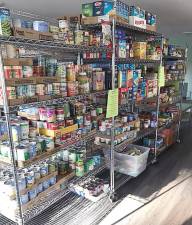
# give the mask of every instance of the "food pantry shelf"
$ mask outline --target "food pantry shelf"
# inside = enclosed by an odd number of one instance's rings
[[[163,60],[168,61],[172,61],[179,60],[183,61],[187,59],[185,57],[171,56],[165,56],[164,55]]]
[[[158,60],[154,60],[140,59],[128,58],[126,59],[122,58],[118,59],[117,57],[116,62],[117,63],[121,64],[128,63],[143,64],[158,64],[161,62]],[[99,64],[103,63],[103,64],[107,63],[105,64],[109,64],[113,61],[110,59],[83,59],[83,62],[87,64],[97,63]]]
[[[65,150],[69,148],[73,147],[79,143],[83,142],[84,141],[89,141],[93,139],[94,139],[96,133],[95,129],[88,134],[80,138],[74,139],[68,142],[67,142],[63,145],[57,147],[52,151],[43,153],[43,154],[37,156],[32,159],[22,162],[18,162],[18,167],[23,168],[23,167],[27,167],[34,164],[38,163],[50,157],[63,150]],[[1,163],[7,166],[11,166],[11,160],[8,159],[4,157],[0,157],[0,163]]]
[[[116,22],[116,26],[120,28],[126,29],[128,31],[140,34],[145,34],[151,36],[161,37],[162,35],[162,34],[152,31],[137,27],[129,24],[125,22],[125,23],[120,22]],[[99,23],[95,24],[82,25],[83,30],[84,29],[101,29],[101,24]]]
[[[24,213],[24,218],[25,222],[30,220],[32,218],[39,214],[47,208],[58,201],[66,195],[70,193],[70,190],[67,188],[72,186],[76,183],[87,179],[92,176],[94,176],[101,172],[106,168],[106,164],[104,163],[101,164],[101,165],[97,167],[93,170],[89,172],[82,177],[75,177],[74,174],[70,174],[72,175],[68,177],[64,177],[57,182],[55,188],[53,187],[46,195],[46,199],[44,198],[40,198],[38,202],[38,204],[32,205],[31,204],[31,208],[26,209]],[[64,187],[64,190],[62,190],[62,187]],[[61,187],[58,189],[59,185]]]
[[[32,98],[23,99],[24,102],[20,104],[18,104],[14,99],[13,104],[15,101],[15,106],[14,104],[9,107],[11,111],[19,111],[20,108],[38,107],[39,107],[47,105],[62,104],[69,101],[78,100],[82,100],[86,98],[94,97],[98,97],[104,95],[105,95],[109,92],[105,90],[103,91],[98,91],[81,95],[74,96],[70,97],[63,97],[59,96],[57,99],[56,96],[47,96],[48,98],[52,98],[51,99],[39,101],[34,101],[34,99]],[[2,109],[3,107],[3,105],[0,106]],[[27,102],[28,101],[30,102]]]
[[[65,44],[61,41],[52,41],[40,40],[36,40],[25,38],[18,37],[12,36],[9,37],[5,36],[0,36],[0,43],[10,44],[14,45],[18,47],[25,47],[38,49],[40,48],[49,49],[49,50],[51,49],[56,50],[54,49],[63,50],[69,52],[83,52],[88,51],[92,52],[109,51],[109,49],[105,47],[91,47],[93,46],[87,47],[88,46],[71,45]]]

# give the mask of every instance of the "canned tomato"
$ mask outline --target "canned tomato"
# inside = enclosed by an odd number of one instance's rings
[[[64,109],[62,108],[57,108],[56,111],[56,117],[58,121],[63,121],[64,119]]]

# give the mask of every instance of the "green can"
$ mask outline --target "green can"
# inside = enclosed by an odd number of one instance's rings
[[[60,175],[64,175],[68,172],[69,166],[68,167],[68,162],[62,161],[60,161],[58,166],[59,168],[59,173]]]
[[[49,173],[54,173],[56,170],[56,166],[54,162],[48,162],[48,169]]]
[[[77,162],[76,163],[76,176],[79,177],[80,177],[84,176],[84,164],[82,160]]]
[[[76,160],[79,161],[83,160],[85,157],[85,155],[83,151],[78,151],[76,154]]]

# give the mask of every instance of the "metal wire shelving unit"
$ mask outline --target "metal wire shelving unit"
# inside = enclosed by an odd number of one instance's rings
[[[149,64],[156,66],[163,64],[163,55],[160,60],[151,60],[127,59],[120,59],[116,58],[115,47],[115,31],[117,27],[122,28],[136,35],[152,36],[159,39],[160,38],[162,48],[163,40],[162,35],[156,32],[150,31],[119,22],[114,17],[111,24],[112,28],[113,46],[112,50],[104,47],[98,47],[94,46],[92,47],[72,45],[66,45],[59,41],[32,40],[23,38],[13,37],[0,37],[0,42],[1,44],[5,43],[12,44],[16,46],[38,50],[40,49],[50,51],[61,51],[64,53],[74,53],[74,61],[78,55],[86,51],[95,52],[112,51],[112,59],[84,59],[83,63],[107,63],[112,65],[112,89],[115,89],[115,76],[116,64],[121,63]],[[69,187],[82,179],[86,179],[99,173],[105,169],[108,165],[110,168],[110,197],[112,201],[116,199],[115,194],[118,188],[132,178],[128,176],[124,177],[116,184],[114,166],[114,151],[123,151],[129,143],[133,143],[151,134],[156,134],[156,141],[160,130],[171,124],[167,124],[164,126],[159,128],[157,123],[157,128],[147,129],[139,132],[136,138],[124,142],[116,146],[113,145],[114,135],[114,119],[113,117],[112,137],[112,146],[103,145],[104,148],[110,148],[111,152],[110,165],[103,163],[99,167],[87,174],[82,178],[72,178],[67,181],[67,187]],[[20,205],[19,194],[17,179],[17,165],[14,158],[13,149],[12,145],[12,155],[13,167],[15,176],[19,211],[18,211],[16,220],[19,225],[22,225],[46,209],[53,205],[60,200],[65,197],[71,198],[71,194],[69,189],[59,190],[54,191],[49,194],[46,199],[37,206],[33,207],[25,212],[22,212],[22,206]],[[3,78],[3,61],[1,56],[0,59],[0,74],[4,95],[4,111],[7,121],[7,126],[9,133],[9,140],[12,144],[12,137],[10,129],[10,120],[9,116],[11,111],[16,111],[19,109],[34,106],[39,106],[57,104],[62,104],[67,101],[80,100],[91,97],[106,95],[107,91],[98,92],[71,97],[54,98],[50,100],[28,103],[20,105],[8,106],[5,88],[5,81]],[[55,154],[60,151],[82,142],[93,140],[95,133],[91,134],[67,144],[66,146],[59,146],[54,153]],[[159,99],[160,95],[160,89],[159,87],[156,99],[157,101],[156,109],[157,115],[157,122],[160,105]],[[82,28],[89,29],[101,29],[100,23],[95,25],[83,25]],[[157,146],[155,146],[155,151],[154,162],[157,160],[158,152]],[[80,202],[75,200],[74,207],[76,207]],[[116,9],[116,0],[114,0],[114,9]],[[65,222],[69,221],[67,215],[65,218]],[[19,11],[19,15],[24,13]],[[67,209],[65,213],[70,213]],[[84,204],[85,199],[80,205]],[[131,104],[135,103],[131,100]],[[80,199],[79,197],[74,199]],[[36,161],[31,163],[36,163]],[[61,205],[60,201],[59,205]]]

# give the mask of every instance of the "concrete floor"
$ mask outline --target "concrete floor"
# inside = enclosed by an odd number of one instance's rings
[[[141,175],[137,179],[133,179],[121,188],[119,192],[124,195],[129,194],[122,201],[100,224],[101,225],[154,225],[192,225],[192,133],[187,131],[192,130],[188,128],[183,132],[182,143],[175,145],[170,149],[162,154],[159,158],[159,163],[151,166]]]

